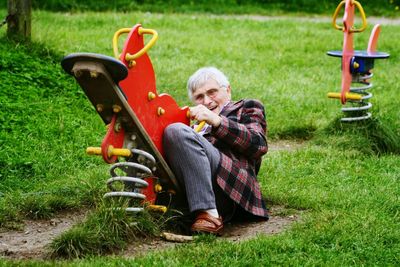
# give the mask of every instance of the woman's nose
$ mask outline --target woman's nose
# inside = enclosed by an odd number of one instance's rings
[[[204,105],[207,106],[208,106],[208,103],[209,105],[212,101],[212,99],[207,95],[205,95],[203,101],[204,99]]]

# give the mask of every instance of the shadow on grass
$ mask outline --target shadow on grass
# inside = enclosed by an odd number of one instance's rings
[[[300,126],[291,126],[276,133],[274,137],[274,139],[290,140],[308,140],[312,139],[317,128],[315,125],[304,125]]]
[[[379,155],[384,154],[400,154],[400,135],[387,123],[377,117],[364,121],[346,122],[341,122],[339,118],[329,124],[323,131],[325,136],[328,135],[332,135],[335,137],[341,136],[341,138],[328,138],[331,145],[334,141],[334,145],[346,149],[354,149],[367,154],[375,154]]]

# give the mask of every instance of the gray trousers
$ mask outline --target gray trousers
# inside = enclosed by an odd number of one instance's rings
[[[169,164],[175,175],[185,191],[188,207],[191,213],[198,210],[214,209],[217,208],[220,214],[227,219],[225,214],[232,213],[234,206],[233,202],[220,188],[216,183],[215,178],[220,159],[220,152],[206,139],[197,133],[190,127],[182,123],[175,123],[170,125],[165,129],[163,139],[164,150]]]

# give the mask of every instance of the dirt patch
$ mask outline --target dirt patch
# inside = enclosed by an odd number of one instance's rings
[[[278,140],[271,143],[268,143],[269,152],[276,151],[284,151],[284,150],[288,151],[292,151],[296,150],[305,146],[305,141],[303,140],[295,140],[297,141],[289,140]]]
[[[70,212],[68,213],[62,213],[49,220],[26,220],[24,223],[24,229],[20,231],[16,231],[0,232],[0,256],[11,259],[41,259],[45,257],[47,252],[46,247],[57,236],[70,228],[77,223],[81,222],[85,218],[85,213]]]
[[[48,256],[48,251],[47,247],[53,239],[76,224],[83,221],[86,214],[82,213],[63,213],[50,220],[26,220],[24,229],[20,231],[10,231],[0,233],[0,258],[13,259],[44,259]],[[238,242],[254,238],[260,235],[268,235],[277,234],[283,231],[300,218],[300,213],[296,213],[292,215],[281,216],[283,208],[279,207],[275,207],[271,209],[271,215],[269,221],[232,223],[226,225],[223,236],[219,238],[234,242]],[[155,250],[159,251],[179,245],[179,243],[164,240],[161,238],[149,238],[131,243],[121,254],[122,256],[131,257],[142,255]]]
[[[296,214],[290,215],[284,217],[280,216],[275,216],[273,212],[278,208],[274,208],[271,213],[269,221],[255,222],[235,223],[229,224],[225,227],[225,232],[222,238],[235,242],[248,240],[256,237],[260,235],[271,235],[280,233],[286,229],[294,222],[300,220],[300,214]]]
[[[279,234],[289,227],[292,223],[300,220],[301,216],[301,212],[299,211],[293,212],[289,215],[282,216],[285,214],[285,208],[277,206],[271,208],[270,218],[268,221],[254,222],[236,222],[225,225],[224,232],[220,238],[234,243],[244,241],[255,238],[262,235],[270,235]],[[181,243],[168,241],[161,238],[154,238],[150,239],[142,240],[129,245],[121,254],[126,257],[136,257],[154,251],[159,251],[181,245]]]

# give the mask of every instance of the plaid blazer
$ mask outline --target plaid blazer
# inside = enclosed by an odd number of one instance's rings
[[[266,138],[266,122],[264,108],[260,101],[244,99],[237,102],[229,102],[220,113],[222,120],[220,126],[211,130],[212,131],[204,135],[220,152],[221,157],[216,176],[217,183],[230,198],[244,209],[254,215],[268,218],[267,209],[261,193],[260,187],[256,177],[260,166],[262,157],[268,150]]]

